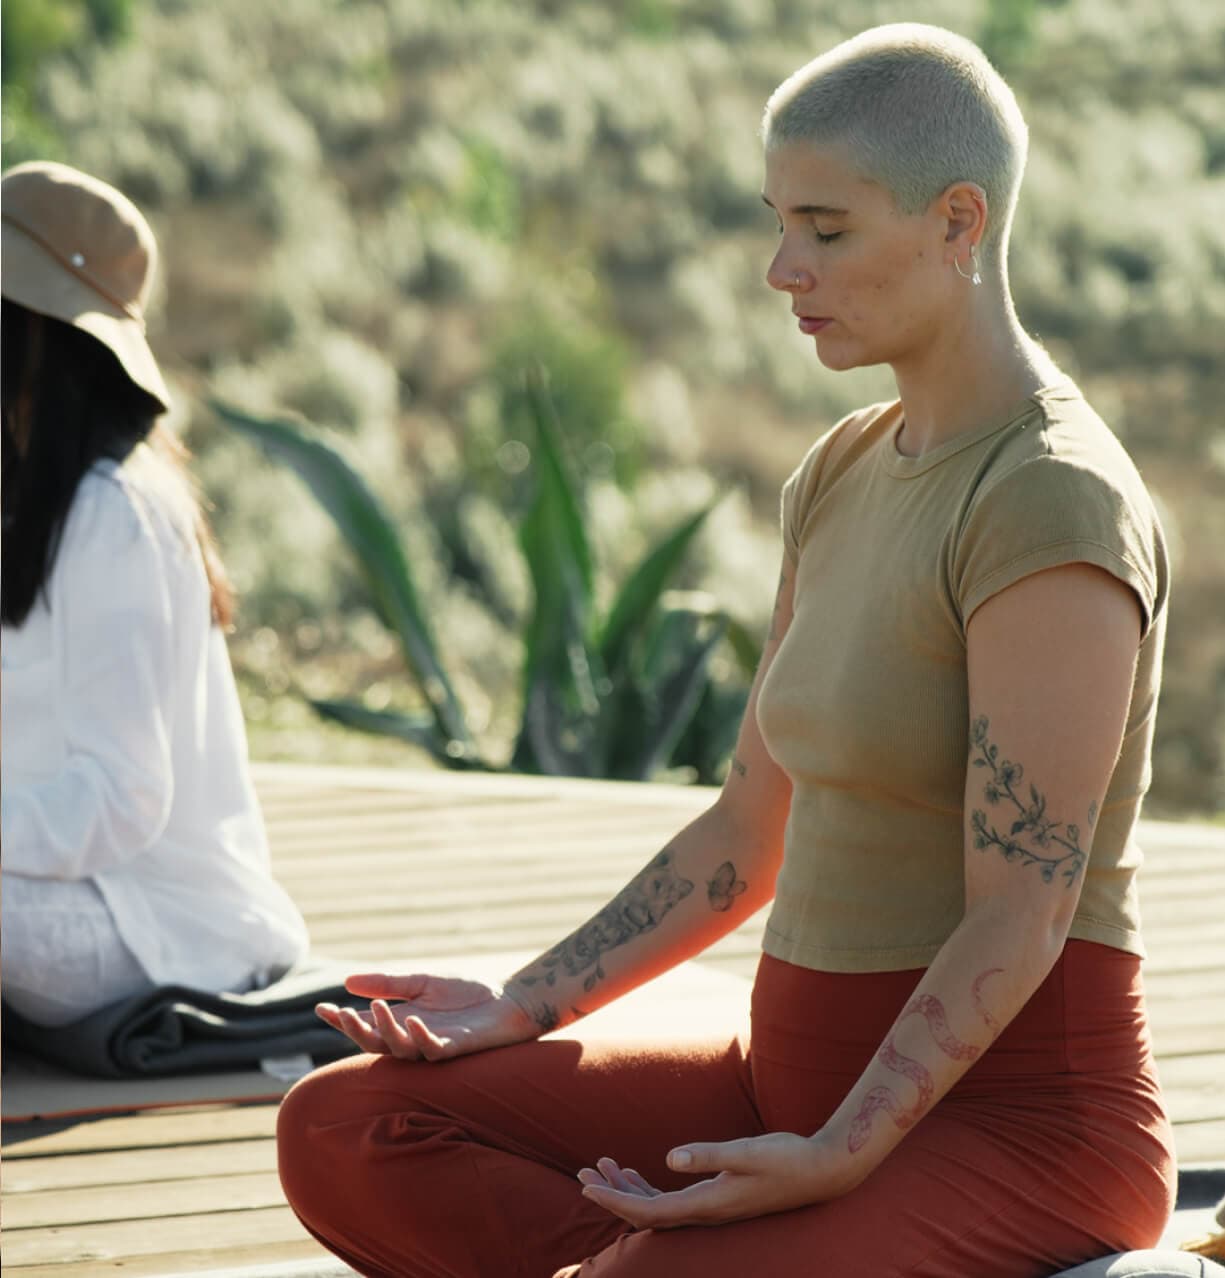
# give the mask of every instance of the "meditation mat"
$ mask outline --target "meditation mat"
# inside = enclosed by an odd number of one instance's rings
[[[313,1010],[318,1001],[363,1003],[345,992],[343,982],[349,963],[317,959],[304,963],[267,987],[243,993],[213,993],[177,985],[161,986],[107,1006],[78,1021],[56,1028],[39,1027],[5,1007],[3,1028],[5,1044],[79,1074],[100,1078],[158,1077],[259,1067],[266,1058],[311,1056],[321,1061],[345,1054],[344,1040],[318,1019]]]
[[[83,1118],[165,1107],[278,1101],[290,1085],[291,1079],[278,1079],[258,1069],[159,1078],[107,1079],[85,1077],[6,1046],[2,1090],[2,1115],[4,1124],[40,1119]]]
[[[148,1108],[279,1100],[292,1082],[318,1064],[356,1050],[348,1040],[319,1021],[312,1010],[317,1001],[330,1001],[365,1007],[367,1001],[344,993],[342,975],[356,971],[426,972],[494,981],[507,977],[535,956],[532,951],[431,959],[418,957],[375,966],[351,960],[319,962],[261,991],[243,995],[210,995],[171,986],[113,1005],[72,1026],[46,1031],[5,1012],[2,1105],[4,1122],[136,1111]],[[584,1037],[731,1034],[746,1026],[750,983],[710,967],[688,962],[580,1022]],[[562,1028],[559,1037],[580,1031]]]

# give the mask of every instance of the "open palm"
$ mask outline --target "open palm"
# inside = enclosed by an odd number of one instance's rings
[[[375,973],[350,975],[345,982],[348,992],[372,999],[370,1010],[361,1012],[331,1004],[318,1004],[316,1014],[367,1052],[389,1054],[408,1060],[440,1060],[530,1039],[541,1031],[525,1011],[499,988],[478,981],[421,974],[398,976]]]

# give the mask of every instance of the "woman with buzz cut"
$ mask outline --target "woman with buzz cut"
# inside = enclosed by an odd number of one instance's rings
[[[765,196],[781,235],[766,276],[830,370],[889,364],[899,398],[857,411],[819,436],[782,491],[782,570],[774,617],[728,778],[716,800],[591,920],[496,987],[426,975],[354,975],[349,988],[374,1000],[367,1014],[322,1006],[319,1014],[367,1052],[303,1079],[284,1102],[279,1127],[281,1175],[291,1203],[311,1232],[363,1274],[615,1278],[735,1275],[840,1278],[1041,1278],[1082,1261],[1157,1243],[1173,1204],[1176,1160],[1151,1053],[1142,986],[1135,825],[1148,780],[1169,581],[1161,528],[1138,472],[1112,433],[1018,321],[1009,292],[1006,247],[1026,157],[1027,129],[1012,93],[974,44],[934,27],[900,24],[866,31],[804,66],[780,86],[765,107]],[[751,1041],[584,1043],[581,1032],[536,1041],[700,952],[773,899],[752,997]]]

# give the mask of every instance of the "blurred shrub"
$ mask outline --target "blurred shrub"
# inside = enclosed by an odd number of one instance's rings
[[[713,687],[708,667],[718,644],[730,635],[738,657],[751,669],[757,656],[752,640],[709,600],[671,598],[664,588],[709,513],[708,507],[685,519],[642,557],[602,617],[595,610],[594,563],[576,485],[542,380],[534,376],[524,392],[533,420],[535,495],[520,522],[519,540],[532,584],[532,601],[523,622],[522,720],[510,764],[517,771],[646,780],[671,761],[707,781],[726,763],[745,702],[745,690]],[[408,553],[382,505],[336,445],[287,421],[257,418],[215,402],[217,413],[299,474],[336,525],[357,560],[377,615],[399,640],[406,665],[425,703],[425,714],[407,715],[360,702],[312,699],[320,714],[349,726],[423,745],[446,766],[489,769],[448,673],[413,568],[417,557]],[[701,736],[685,735],[701,709]]]
[[[401,475],[405,492],[381,495],[422,540],[422,591],[481,680],[513,681],[520,662],[514,623],[527,589],[505,521],[530,503],[533,450],[516,388],[526,360],[544,355],[591,508],[591,540],[614,581],[659,534],[669,488],[701,502],[698,457],[731,490],[677,581],[722,596],[734,586],[754,621],[769,615],[750,566],[775,553],[777,485],[817,433],[854,405],[894,393],[887,371],[828,376],[762,279],[773,245],[773,221],[759,203],[761,103],[784,75],[856,28],[915,16],[904,0],[872,0],[844,9],[788,0],[622,0],[566,6],[554,0],[294,0],[290,2],[9,0],[3,7],[5,161],[52,154],[116,182],[149,208],[163,242],[173,310],[159,350],[187,390],[206,382],[259,412],[291,403],[345,430],[372,480]],[[1031,157],[1010,264],[1020,317],[1083,382],[1188,530],[1177,605],[1193,614],[1171,625],[1154,797],[1221,796],[1225,710],[1209,699],[1196,725],[1194,688],[1217,687],[1225,643],[1208,602],[1225,591],[1211,507],[1222,500],[1221,476],[1203,464],[1204,440],[1217,418],[1225,311],[1225,106],[1219,83],[1225,40],[1217,7],[1194,0],[1121,7],[1109,0],[931,0],[920,16],[980,39],[1013,83],[1031,126]],[[248,584],[245,617],[290,628],[333,607],[323,647],[347,680],[342,637],[365,614],[325,517],[290,500],[291,481],[201,419],[192,431],[230,555]],[[505,701],[456,676],[458,693],[506,731]],[[295,544],[320,557],[310,572],[293,561]]]
[[[568,446],[585,472],[597,474],[615,473],[621,482],[631,486],[642,458],[643,428],[629,413],[623,393],[627,378],[627,354],[621,342],[608,334],[576,323],[566,324],[539,310],[529,315],[516,314],[514,321],[493,343],[489,383],[498,406],[497,433],[493,438],[474,438],[475,469],[491,472],[489,449],[494,448],[493,464],[500,470],[515,472],[515,449],[505,452],[506,445],[516,443],[531,448],[526,442],[537,435],[537,410],[529,384],[529,372],[538,367],[545,369],[550,394],[560,420],[564,422]]]
[[[3,110],[3,141],[6,167],[29,159],[58,157],[64,148],[53,117],[43,109],[35,94],[36,81],[46,61],[57,53],[73,53],[93,42],[107,43],[126,35],[131,24],[133,0],[7,0],[0,8],[0,80]]]

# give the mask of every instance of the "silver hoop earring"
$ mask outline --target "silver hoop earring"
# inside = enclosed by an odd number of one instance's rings
[[[981,285],[982,281],[975,246],[970,244],[970,263],[971,269],[969,273],[963,271],[957,258],[954,258],[954,266],[960,276],[971,281],[974,286]]]

